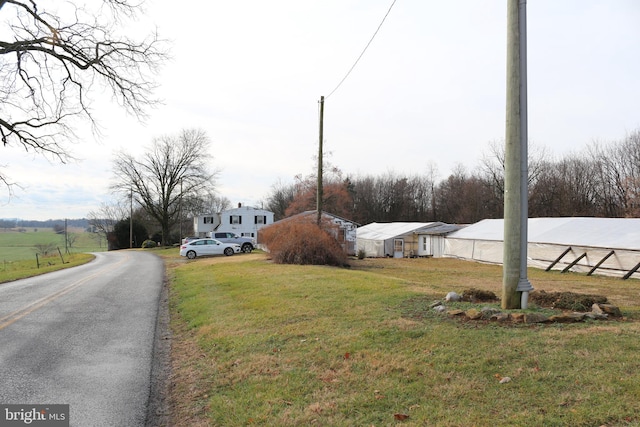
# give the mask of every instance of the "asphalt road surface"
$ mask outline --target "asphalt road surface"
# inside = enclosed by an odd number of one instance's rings
[[[130,427],[145,425],[146,410],[149,399],[154,335],[164,273],[163,263],[159,258],[149,253],[134,251],[96,253],[96,259],[88,264],[24,280],[0,284],[0,404],[70,404],[70,425],[80,427],[107,426]]]

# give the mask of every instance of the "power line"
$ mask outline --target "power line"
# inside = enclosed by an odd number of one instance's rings
[[[329,98],[333,93],[337,91],[337,90],[347,78],[356,66],[376,36],[385,21],[391,10],[396,2],[396,0],[393,0],[388,10],[371,38],[363,50],[347,73],[329,95],[325,97],[325,99]]]

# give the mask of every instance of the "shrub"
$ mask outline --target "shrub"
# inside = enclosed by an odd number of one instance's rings
[[[55,243],[48,243],[44,244],[36,244],[34,248],[37,254],[42,256],[46,256],[54,252],[55,251],[57,247]]]
[[[361,260],[363,260],[366,256],[366,251],[363,249],[359,249],[357,253],[357,258]]]
[[[148,239],[143,242],[141,247],[144,248],[154,248],[158,246],[157,244],[158,243],[153,240]]]
[[[475,302],[490,302],[499,300],[495,293],[491,291],[488,291],[474,288],[470,288],[463,291],[462,298],[464,301]]]
[[[331,233],[332,227],[328,224],[323,224],[322,228],[314,222],[303,219],[284,221],[261,229],[261,240],[267,247],[274,262],[284,264],[307,264],[341,266],[346,264],[347,257],[341,246]]]
[[[134,218],[133,223],[127,218],[117,222],[114,226],[113,231],[109,233],[107,237],[109,244],[109,250],[126,249],[132,247],[141,247],[141,242],[145,241],[149,235],[146,230],[143,224]],[[132,232],[134,241],[130,242],[130,236]],[[133,226],[131,230],[131,225]]]
[[[532,292],[529,297],[530,301],[539,305],[539,306],[570,310],[579,311],[589,311],[594,303],[604,304],[608,302],[607,297],[599,295],[584,294],[580,294],[572,292],[546,292],[542,290]]]

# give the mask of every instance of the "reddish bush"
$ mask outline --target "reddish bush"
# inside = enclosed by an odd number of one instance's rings
[[[342,266],[346,264],[347,257],[341,246],[329,231],[322,228],[315,223],[307,220],[291,220],[274,224],[260,230],[261,240],[267,247],[274,262],[284,264],[304,264]]]

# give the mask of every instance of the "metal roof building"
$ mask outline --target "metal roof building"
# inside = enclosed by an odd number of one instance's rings
[[[358,228],[356,236],[356,253],[364,251],[366,257],[392,257],[441,256],[444,249],[444,235],[460,228],[459,226],[447,224],[440,222],[403,222],[379,223],[375,222]]]

